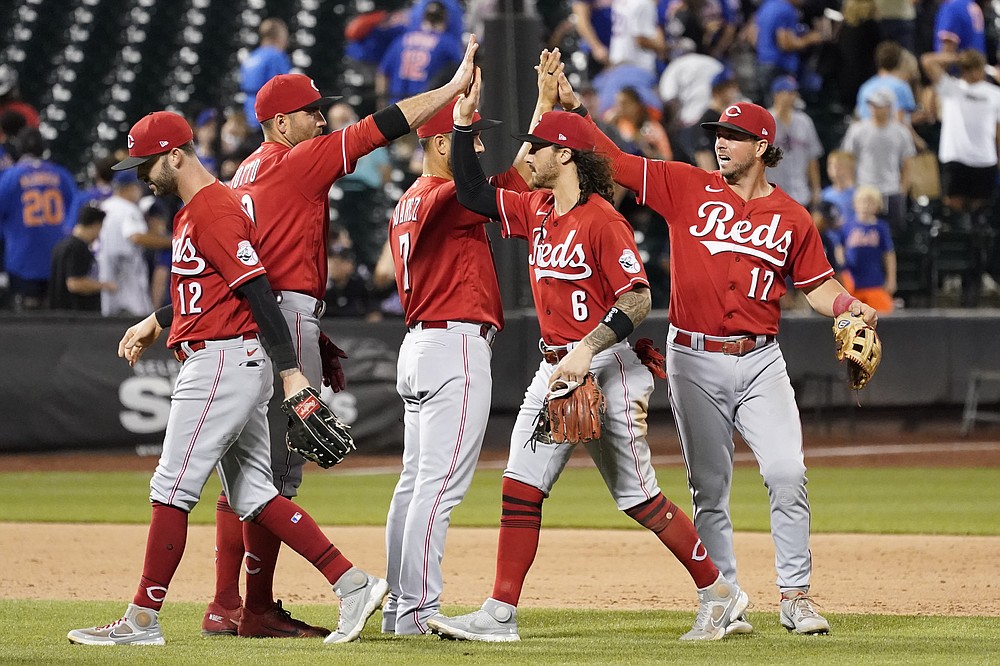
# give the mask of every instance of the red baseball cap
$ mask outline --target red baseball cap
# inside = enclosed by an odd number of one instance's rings
[[[453,116],[453,110],[458,98],[450,102],[422,125],[417,128],[417,138],[426,138],[441,134],[451,134],[454,125]],[[480,131],[498,126],[503,123],[497,120],[483,119],[477,111],[473,115],[471,131]]]
[[[271,77],[258,92],[255,103],[255,114],[258,121],[263,122],[271,119],[278,114],[288,114],[308,108],[315,107],[327,106],[340,99],[340,96],[321,96],[318,89],[313,80],[303,74],[284,74]]]
[[[113,170],[118,171],[134,168],[159,155],[192,141],[193,133],[190,126],[185,118],[175,113],[167,111],[157,111],[146,115],[133,125],[128,134],[127,141],[129,157],[112,166]]]
[[[772,144],[776,131],[775,120],[769,111],[758,105],[748,102],[742,102],[728,106],[721,115],[719,121],[702,123],[701,127],[707,130],[714,131],[718,128],[725,128],[745,133]]]
[[[550,111],[543,114],[532,132],[525,134],[514,135],[515,139],[536,144],[553,144],[581,151],[593,151],[595,147],[594,137],[590,124],[581,116],[577,114],[563,111]]]

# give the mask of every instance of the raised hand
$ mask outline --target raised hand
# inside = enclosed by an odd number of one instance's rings
[[[539,100],[548,110],[554,107],[558,101],[558,80],[566,65],[561,62],[561,55],[559,49],[555,48],[550,52],[546,49],[541,52],[539,62],[535,68],[537,75],[537,81]]]
[[[564,72],[558,75],[558,99],[563,108],[568,111],[578,108],[582,103],[578,95],[576,94]]]
[[[466,92],[472,81],[475,68],[474,57],[479,47],[475,35],[471,35],[467,48],[462,61],[448,85],[449,89],[453,90],[455,95]]]
[[[478,107],[479,103],[481,84],[481,69],[475,66],[473,75],[469,89],[460,95],[453,111],[453,118],[455,125],[464,126],[468,126],[472,124],[475,111]]]

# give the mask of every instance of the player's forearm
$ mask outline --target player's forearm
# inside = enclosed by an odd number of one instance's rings
[[[581,105],[572,111],[586,118],[590,121],[596,146],[596,151],[611,160],[614,180],[620,185],[636,192],[640,191],[642,186],[643,158],[625,153],[609,138],[602,131],[593,120],[586,108]]]
[[[814,311],[824,316],[830,317],[834,317],[834,302],[839,295],[849,296],[847,291],[835,278],[830,278],[822,283],[812,288],[804,291],[807,301]]]
[[[474,144],[474,134],[467,128],[462,128],[456,125],[452,139],[452,167],[456,189],[456,196],[459,203],[466,208],[491,219],[498,219],[500,215],[496,201],[497,189],[488,182],[475,151]]]
[[[99,293],[106,288],[108,284],[90,277],[68,277],[66,280],[66,287],[69,292],[76,295],[89,295]]]
[[[623,339],[648,316],[651,306],[651,297],[649,289],[643,286],[624,293],[616,302],[609,314],[605,319],[606,323],[602,322],[580,342],[585,345],[595,354],[605,350]],[[627,317],[630,324],[623,328],[612,320],[623,315]],[[613,314],[616,309],[619,314]]]
[[[290,334],[266,276],[261,275],[250,280],[236,289],[239,294],[246,298],[259,329],[262,342],[277,370],[284,376],[286,371],[298,368],[297,358]]]

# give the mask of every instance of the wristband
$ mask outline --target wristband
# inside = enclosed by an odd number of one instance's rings
[[[856,302],[860,300],[846,293],[840,293],[833,301],[832,309],[834,317],[838,317],[849,310],[855,301]]]
[[[634,329],[634,324],[628,315],[616,307],[612,307],[601,321],[605,325],[615,333],[617,342],[624,340]]]
[[[172,305],[166,305],[154,311],[154,317],[157,324],[161,329],[165,329],[171,326],[173,315],[173,310]]]
[[[573,109],[568,111],[579,116],[586,118],[588,115],[588,111],[584,105],[580,103],[580,105]]]

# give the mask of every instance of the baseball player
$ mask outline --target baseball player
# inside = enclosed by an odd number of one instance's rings
[[[671,247],[671,274],[667,366],[670,400],[679,434],[693,500],[695,525],[709,553],[727,579],[736,581],[729,502],[734,450],[733,429],[738,429],[757,459],[770,499],[771,529],[776,548],[777,583],[781,593],[780,622],[789,630],[801,634],[828,633],[830,624],[815,609],[809,595],[811,564],[809,545],[810,509],[807,496],[801,429],[797,406],[776,335],[780,318],[779,300],[786,291],[786,278],[803,291],[813,310],[827,317],[849,311],[875,326],[876,311],[849,295],[835,278],[809,213],[779,188],[766,182],[765,170],[781,160],[781,149],[772,144],[776,121],[766,109],[748,102],[728,106],[717,121],[701,124],[716,135],[715,150],[721,169],[711,172],[685,164],[664,162],[626,155],[594,127],[599,151],[612,158],[615,181],[636,192],[638,203],[648,205],[668,221]],[[588,117],[565,77],[560,75],[559,95],[562,106]],[[753,627],[743,618],[729,626],[730,633],[750,633]]]
[[[335,180],[352,171],[358,159],[423,123],[467,86],[476,45],[473,39],[466,54],[466,62],[446,86],[397,103],[340,130],[322,136],[326,121],[321,111],[338,98],[321,96],[312,80],[301,74],[278,75],[269,80],[257,94],[256,113],[263,127],[264,142],[240,165],[230,184],[258,229],[258,249],[294,344],[298,365],[313,386],[323,380],[337,392],[345,385],[340,359],[344,354],[320,331],[319,320],[323,313],[328,268],[326,251],[329,227],[329,191]],[[329,631],[296,620],[273,599],[273,576],[281,541],[266,530],[241,524],[222,494],[217,503],[216,592],[203,617],[202,634],[265,637],[306,637],[326,635]],[[271,472],[278,492],[287,498],[295,497],[302,478],[303,457],[288,450],[282,436],[272,439]],[[241,606],[238,578],[245,550],[248,558],[246,597]]]
[[[310,385],[297,366],[290,337],[255,249],[257,231],[234,194],[206,171],[195,156],[190,125],[178,114],[162,111],[147,115],[133,126],[128,137],[129,157],[115,165],[118,170],[134,168],[157,196],[179,195],[185,205],[174,220],[171,291],[175,301],[127,330],[119,346],[119,354],[133,364],[169,325],[168,345],[182,364],[174,388],[162,454],[151,481],[152,515],[141,582],[123,617],[107,625],[69,631],[70,642],[88,645],[165,644],[158,616],[185,545],[189,511],[194,507],[209,476],[215,468],[240,519],[271,531],[314,565],[328,580],[341,600],[340,625],[324,642],[339,643],[355,640],[389,591],[387,583],[356,568],[325,536],[308,513],[276,491],[270,476],[269,435],[265,409],[273,391],[271,359],[279,371],[286,397]]]
[[[489,415],[492,390],[491,343],[504,322],[500,294],[490,243],[484,227],[487,219],[462,207],[457,200],[451,165],[453,101],[416,130],[423,150],[423,173],[400,199],[389,222],[390,247],[394,263],[395,277],[408,331],[398,354],[397,390],[404,402],[404,465],[391,502],[386,525],[387,570],[391,591],[383,612],[382,632],[409,635],[427,633],[427,619],[439,613],[442,584],[441,562],[451,510],[462,500],[473,477]],[[475,115],[472,124],[476,153],[485,150],[477,133],[500,124]]]
[[[468,94],[456,104],[452,159],[459,203],[476,213],[500,221],[502,236],[528,239],[532,289],[541,331],[542,362],[527,390],[511,435],[510,454],[502,485],[502,515],[493,593],[478,611],[454,618],[438,615],[426,621],[431,631],[450,638],[491,642],[518,641],[517,608],[522,586],[538,547],[542,505],[573,451],[572,445],[533,442],[534,425],[548,390],[559,380],[580,381],[591,371],[605,391],[607,413],[602,438],[585,444],[620,509],[656,535],[688,570],[697,585],[700,605],[693,629],[681,637],[685,640],[710,640],[724,637],[726,626],[746,609],[747,595],[723,577],[704,550],[689,518],[659,491],[645,436],[647,403],[653,387],[653,377],[627,343],[627,336],[651,308],[648,284],[629,225],[610,203],[613,189],[608,162],[595,153],[591,127],[579,116],[558,110],[543,114],[531,133],[515,137],[531,145],[525,157],[535,191],[495,188],[486,181],[473,151],[472,114],[478,101],[480,82],[478,71]]]

